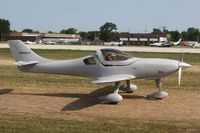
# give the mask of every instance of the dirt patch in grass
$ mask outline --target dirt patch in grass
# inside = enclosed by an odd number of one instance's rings
[[[200,91],[174,90],[167,90],[170,96],[162,100],[147,100],[145,96],[149,93],[156,90],[150,89],[140,89],[136,92],[132,94],[129,94],[121,92],[120,94],[123,96],[124,100],[120,103],[116,105],[104,104],[100,103],[97,97],[101,96],[107,92],[108,92],[108,87],[104,87],[99,89],[93,88],[85,88],[75,89],[76,91],[72,88],[63,90],[63,89],[56,90],[56,88],[48,91],[44,90],[44,91],[36,91],[36,88],[11,89],[0,89],[0,109],[2,113],[11,113],[23,115],[31,115],[52,118],[52,117],[65,119],[80,120],[91,120],[91,121],[100,119],[109,118],[137,119],[146,120],[152,119],[155,120],[161,120],[184,121],[200,121]],[[42,88],[38,89],[42,90]]]

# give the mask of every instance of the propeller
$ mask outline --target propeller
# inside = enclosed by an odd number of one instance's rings
[[[178,72],[178,85],[180,88],[181,82],[182,71],[182,67],[179,67]]]
[[[183,60],[183,52],[181,52],[180,61],[179,59],[178,68],[178,85],[180,88],[181,82],[182,72],[182,68],[181,64],[184,63]]]
[[[185,66],[186,67],[190,67],[191,65],[184,62],[183,61],[183,53],[182,51],[180,59],[178,63],[178,84],[179,88],[181,84],[182,70]]]

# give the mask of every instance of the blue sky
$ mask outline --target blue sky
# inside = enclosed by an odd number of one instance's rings
[[[199,15],[200,11],[200,0],[31,0],[0,0],[0,18],[8,19],[11,23],[11,29],[14,30],[20,31],[26,28],[29,28],[43,32],[53,31],[58,32],[62,29],[66,29],[70,27],[76,28],[80,31],[98,30],[105,22],[112,22],[116,24],[120,32],[124,31],[137,32],[145,32],[145,26],[148,32],[152,32],[152,28],[160,28],[165,26],[170,30],[178,30],[180,31],[187,30],[188,27],[200,28],[200,19]]]

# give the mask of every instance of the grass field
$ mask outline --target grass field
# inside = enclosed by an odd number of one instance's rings
[[[100,104],[95,98],[109,92],[108,91],[112,84],[98,85],[90,84],[91,80],[87,78],[74,77],[70,76],[56,75],[26,73],[18,72],[9,49],[0,49],[0,132],[64,132],[141,132],[200,132],[200,54],[184,54],[184,61],[191,64],[193,66],[183,71],[182,84],[181,88],[177,86],[177,73],[163,79],[162,83],[164,88],[171,95],[162,101],[146,100],[145,95],[155,90],[154,81],[136,80],[131,81],[139,87],[136,93],[130,94],[122,93],[124,100],[117,105]],[[47,58],[54,59],[70,59],[95,53],[93,51],[47,50],[46,50],[33,50],[37,53]],[[147,53],[130,53],[133,55],[139,57],[153,57],[175,59],[179,59],[179,54]]]

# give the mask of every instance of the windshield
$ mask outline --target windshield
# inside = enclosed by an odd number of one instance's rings
[[[127,60],[134,57],[131,56],[131,55],[125,52],[119,50],[113,49],[101,49],[102,57],[103,55],[104,60],[109,61],[122,61]]]

